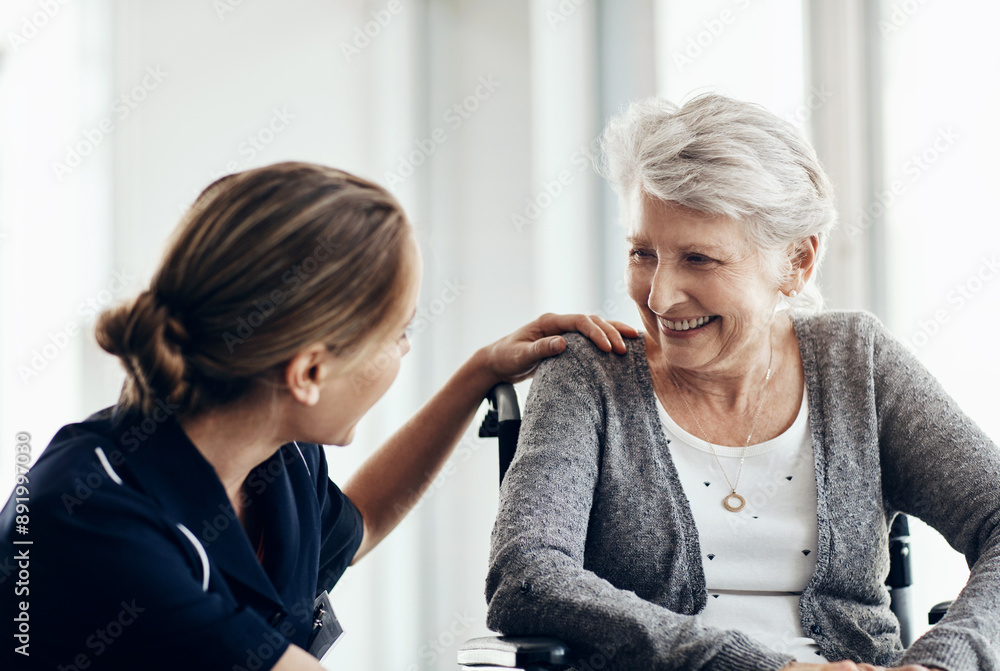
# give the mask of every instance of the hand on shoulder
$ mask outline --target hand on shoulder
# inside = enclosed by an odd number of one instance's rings
[[[560,334],[573,331],[577,331],[592,340],[602,351],[623,354],[627,351],[623,337],[638,338],[638,331],[625,323],[605,320],[597,315],[572,314],[562,315],[547,313],[507,336],[483,348],[481,352],[485,359],[485,365],[498,382],[519,382],[530,377],[541,360],[559,354],[566,349],[566,341]]]

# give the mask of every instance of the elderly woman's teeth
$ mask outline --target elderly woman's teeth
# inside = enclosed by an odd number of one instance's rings
[[[675,321],[664,320],[668,329],[678,331],[683,331],[699,327],[709,322],[714,317],[710,316],[704,316],[696,319]]]

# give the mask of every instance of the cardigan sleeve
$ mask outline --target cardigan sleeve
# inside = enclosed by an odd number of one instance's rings
[[[952,671],[983,671],[1000,669],[1000,449],[958,406],[917,358],[876,322],[873,353],[884,496],[890,509],[917,516],[940,532],[952,547],[963,554],[971,570],[970,579],[943,620],[913,644],[903,657],[901,663],[935,666]]]
[[[767,649],[742,633],[704,627],[695,616],[679,614],[624,590],[585,568],[585,548],[596,483],[600,480],[604,404],[597,372],[588,368],[574,352],[574,339],[567,338],[570,345],[562,355],[541,362],[531,385],[516,455],[502,486],[499,513],[493,530],[490,563],[486,588],[489,627],[509,635],[540,635],[557,637],[569,643],[575,655],[596,669],[676,669],[726,671],[769,671],[783,668],[793,657]]]

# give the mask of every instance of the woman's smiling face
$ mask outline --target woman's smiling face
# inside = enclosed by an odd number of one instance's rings
[[[779,297],[778,287],[762,263],[761,253],[748,244],[738,222],[725,217],[710,215],[641,194],[635,197],[628,237],[629,256],[626,269],[626,282],[630,297],[636,302],[648,337],[660,348],[664,364],[704,374],[736,374],[752,361],[768,338],[769,328]]]

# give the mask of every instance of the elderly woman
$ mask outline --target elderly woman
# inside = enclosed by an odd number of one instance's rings
[[[508,634],[559,636],[595,668],[750,670],[889,667],[965,670],[1000,669],[1000,450],[870,313],[821,311],[814,278],[836,219],[832,189],[812,149],[784,122],[758,106],[707,94],[679,108],[657,98],[633,105],[610,124],[603,139],[607,175],[619,194],[628,242],[626,281],[646,331],[620,360],[571,335],[565,355],[541,362],[530,391],[518,451],[502,488],[487,584],[490,626]],[[884,583],[888,567],[887,532],[896,513],[915,515],[936,529],[967,558],[972,576],[944,620],[904,651]]]

